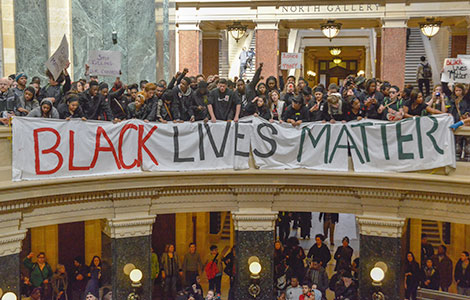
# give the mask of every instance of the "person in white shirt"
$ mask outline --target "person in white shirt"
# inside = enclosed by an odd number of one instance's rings
[[[302,289],[299,285],[299,282],[297,277],[292,277],[290,286],[287,288],[286,293],[286,299],[289,300],[299,300],[299,297],[303,294],[303,290]]]

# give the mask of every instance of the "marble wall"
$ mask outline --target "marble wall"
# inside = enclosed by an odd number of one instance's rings
[[[388,268],[381,288],[387,299],[403,299],[403,285],[403,278],[401,246],[401,238],[396,238],[362,235],[362,233],[360,236],[360,263],[359,286],[360,299],[370,299],[375,288],[370,277],[370,270],[374,267],[377,262],[381,261],[387,264]]]
[[[156,8],[156,12],[155,16],[157,29],[156,38],[156,47],[157,61],[156,59],[157,75],[157,79],[164,79],[168,81],[175,73],[175,7],[175,0],[155,0]]]
[[[150,276],[150,260],[151,254],[150,250],[151,244],[151,235],[148,236],[112,239],[112,253],[113,257],[112,272],[113,299],[127,299],[128,294],[132,291],[130,278],[123,273],[123,269],[126,264],[130,263],[134,264],[136,268],[140,269],[143,273],[141,293],[141,299],[152,299],[151,293],[153,285]]]
[[[235,282],[235,299],[254,299],[248,292],[248,289],[251,283],[250,274],[248,267],[248,259],[252,256],[257,256],[260,260],[262,268],[260,275],[259,285],[261,289],[261,294],[255,299],[262,300],[272,300],[274,293],[273,277],[274,235],[274,231],[236,231],[237,259],[237,272]]]
[[[83,78],[85,65],[87,62],[89,50],[109,50],[122,52],[122,72],[121,79],[126,83],[137,83],[142,80],[156,81],[155,67],[156,63],[156,47],[155,0],[132,1],[120,0],[105,0],[101,1],[87,0],[72,0],[72,29],[74,53],[74,79]],[[117,44],[113,44],[112,37],[112,31],[117,31]],[[99,79],[112,84],[114,77],[103,77]]]
[[[14,3],[15,37],[16,53],[16,68],[17,72],[25,72],[30,79],[34,76],[40,76],[45,79],[45,63],[49,57],[48,52],[48,31],[47,8],[47,0],[16,0]]]
[[[0,257],[0,265],[2,266],[0,269],[0,289],[4,292],[13,292],[17,295],[20,295],[20,259],[19,253]]]

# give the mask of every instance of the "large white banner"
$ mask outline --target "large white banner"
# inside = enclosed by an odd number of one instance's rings
[[[437,116],[406,119],[395,123],[369,120],[346,123],[306,123],[294,128],[289,124],[271,123],[260,118],[248,117],[237,123],[231,122],[205,123],[201,122],[173,124],[148,123],[138,120],[129,120],[116,124],[108,122],[72,120],[68,121],[36,118],[18,117],[13,118],[13,154],[12,177],[14,181],[153,171],[178,171],[232,169],[248,169],[250,147],[257,167],[264,169],[289,169],[300,168],[335,171],[348,171],[348,152],[352,156],[355,172],[413,171],[455,165],[454,137],[449,127],[453,122],[452,117],[448,115]]]

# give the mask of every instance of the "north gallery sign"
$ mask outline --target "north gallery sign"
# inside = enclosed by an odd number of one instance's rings
[[[285,6],[279,6],[279,12],[283,14],[301,14],[316,13],[320,14],[337,13],[359,13],[363,12],[368,13],[375,12],[379,12],[383,10],[384,6],[380,6],[379,4],[345,4],[337,5],[332,4],[328,5],[307,5]]]

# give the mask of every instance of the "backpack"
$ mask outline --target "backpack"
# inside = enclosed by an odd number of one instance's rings
[[[216,276],[219,272],[216,261],[218,254],[217,254],[212,261],[207,264],[205,268],[205,271],[208,279],[210,280],[216,277]]]
[[[426,79],[432,78],[432,70],[429,64],[430,63],[425,63],[427,64],[423,65],[423,77]]]

